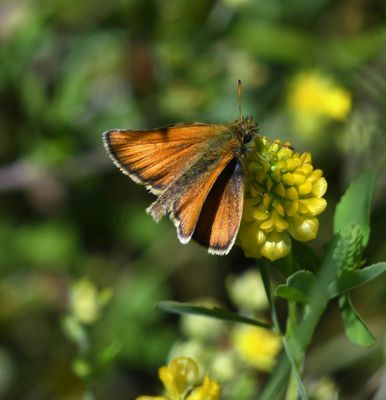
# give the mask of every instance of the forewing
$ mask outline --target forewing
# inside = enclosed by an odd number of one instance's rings
[[[113,161],[123,172],[131,177],[135,182],[145,185],[154,193],[160,193],[179,177],[187,168],[195,162],[206,149],[210,140],[224,131],[224,126],[218,125],[192,124],[167,127],[153,130],[123,130],[115,129],[107,131],[103,134],[105,146]]]
[[[235,158],[227,165],[217,179],[205,200],[193,236],[196,241],[208,248],[209,253],[219,255],[224,255],[228,253],[234,244],[239,228],[241,219],[243,204],[243,180],[241,164],[239,160]]]

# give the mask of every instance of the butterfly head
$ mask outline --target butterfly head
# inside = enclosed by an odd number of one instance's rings
[[[235,121],[232,125],[232,131],[234,132],[236,139],[240,145],[240,149],[241,153],[244,153],[247,144],[250,143],[257,134],[258,130],[258,124],[254,121],[252,117],[241,117]]]

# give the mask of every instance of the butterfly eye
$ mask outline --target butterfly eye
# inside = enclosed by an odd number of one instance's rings
[[[252,134],[251,133],[247,133],[243,138],[243,144],[246,144],[250,142],[252,138]]]

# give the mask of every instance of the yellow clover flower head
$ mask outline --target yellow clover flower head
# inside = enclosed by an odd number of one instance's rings
[[[194,360],[188,357],[181,356],[174,359],[166,366],[161,367],[159,370],[159,377],[165,388],[165,396],[140,396],[135,400],[220,400],[220,385],[214,381],[210,380],[208,376],[205,376],[203,382],[200,382],[198,366]]]
[[[291,240],[308,241],[316,238],[319,226],[316,216],[323,212],[326,207],[327,203],[323,196],[327,189],[327,183],[320,169],[314,169],[309,153],[298,154],[278,141],[272,142],[265,138],[257,137],[246,161],[245,169],[246,173],[245,184],[244,210],[238,238],[238,243],[243,249],[247,257],[259,258],[264,256],[272,261],[286,256],[291,251]]]
[[[303,115],[308,115],[312,114],[330,118],[334,120],[341,121],[345,121],[351,108],[351,95],[348,90],[338,85],[328,76],[317,71],[306,71],[296,75],[289,84],[289,90],[288,101],[290,109],[295,113],[299,113]]]
[[[233,340],[235,348],[238,353],[243,360],[250,365],[259,370],[269,372],[275,364],[277,355],[281,348],[281,342],[279,336],[272,331],[258,327],[244,326],[238,328],[234,331]]]

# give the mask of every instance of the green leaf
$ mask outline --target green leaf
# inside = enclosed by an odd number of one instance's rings
[[[276,297],[280,297],[289,300],[287,301],[302,302],[306,302],[307,300],[307,295],[303,293],[297,289],[290,287],[286,285],[280,285],[276,287],[275,294]]]
[[[337,233],[341,231],[350,224],[357,224],[360,228],[363,237],[362,242],[363,247],[367,246],[370,232],[370,212],[372,196],[375,182],[375,174],[372,172],[365,172],[352,182],[346,192],[342,197],[336,208],[334,219],[334,233]]]
[[[291,369],[291,365],[290,361],[287,356],[285,348],[284,350],[283,348],[279,355],[275,366],[268,379],[259,394],[259,400],[269,400],[282,398],[281,396],[283,391],[286,386]]]
[[[245,317],[236,313],[231,312],[217,307],[209,308],[188,303],[182,303],[171,301],[162,301],[157,304],[158,308],[164,311],[179,314],[189,314],[214,318],[231,322],[242,323],[270,329],[272,328],[272,326],[264,322],[259,321],[252,318]]]
[[[276,310],[273,292],[272,289],[271,282],[269,274],[269,264],[268,260],[264,260],[260,267],[260,271],[266,296],[268,301],[272,319],[274,327],[277,333],[281,333],[278,317]]]
[[[343,272],[341,276],[334,282],[330,285],[329,290],[331,298],[340,295],[353,289],[361,286],[373,280],[386,271],[386,262],[382,262],[366,267],[360,270],[350,271]]]
[[[298,271],[292,275],[288,278],[287,283],[288,286],[296,288],[302,292],[307,294],[314,284],[315,282],[315,278],[313,274],[311,272],[302,270],[303,271]]]
[[[366,347],[372,346],[376,342],[374,337],[362,319],[354,308],[348,295],[344,295],[339,298],[339,305],[347,337],[354,343],[361,346]]]
[[[275,295],[279,297],[285,298],[290,301],[301,302],[306,302],[308,299],[308,294],[310,290],[313,286],[315,282],[314,276],[311,272],[307,271],[298,271],[287,279],[287,283],[284,285],[280,285],[276,288]]]

